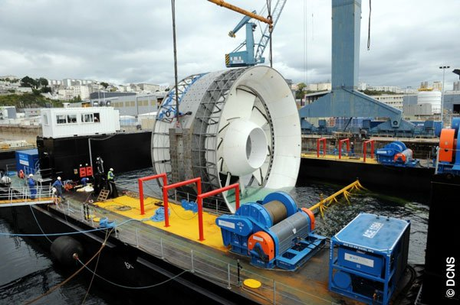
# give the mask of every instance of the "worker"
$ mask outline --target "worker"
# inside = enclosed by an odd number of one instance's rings
[[[60,175],[58,176],[54,183],[52,185],[56,190],[56,194],[57,198],[61,198],[61,200],[65,200],[65,198],[63,196],[63,186]]]
[[[36,184],[34,179],[33,178],[33,174],[29,174],[27,181],[30,191],[30,198],[35,200],[37,191],[35,186]]]
[[[351,142],[351,146],[350,144],[351,148],[351,151],[350,149],[351,155],[352,156],[354,156],[354,142]]]
[[[103,164],[104,162],[102,158],[101,157],[97,157],[96,160],[96,173],[102,174],[103,172],[104,174],[104,169]]]
[[[115,177],[113,172],[113,168],[110,168],[107,175],[107,186],[110,191],[110,194],[111,198],[114,198],[118,197],[118,194],[116,186],[114,180]]]
[[[94,175],[94,192],[99,193],[104,187],[106,185],[104,168],[103,164],[104,162],[102,158],[97,156],[96,161],[96,169]]]
[[[89,183],[89,179],[88,177],[84,177],[81,179],[81,183],[83,187],[87,186],[88,181]]]

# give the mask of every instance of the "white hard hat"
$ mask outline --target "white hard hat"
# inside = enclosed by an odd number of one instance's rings
[[[108,169],[111,171],[113,171],[113,168]]]
[[[61,180],[61,177],[59,176],[56,178],[59,180]]]
[[[29,174],[29,177],[33,177],[33,174]]]

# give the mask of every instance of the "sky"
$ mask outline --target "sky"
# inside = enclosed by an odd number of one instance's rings
[[[66,78],[99,80],[117,84],[138,83],[173,84],[174,76],[171,1],[166,0],[0,0],[0,75],[29,76],[35,78],[62,79]],[[443,81],[443,71],[438,67],[448,65],[450,69],[445,70],[445,89],[451,91],[453,82],[460,79],[451,71],[455,68],[460,69],[460,17],[460,0],[372,0],[370,51],[366,50],[369,12],[369,0],[362,0],[362,10],[359,81],[372,85],[382,85],[418,88],[421,81]],[[273,34],[273,66],[286,78],[298,82],[312,83],[330,81],[331,77],[331,0],[288,0]],[[236,38],[231,38],[227,35],[241,19],[241,15],[204,0],[176,0],[176,11],[178,74],[180,79],[192,74],[225,69],[224,54],[233,51],[245,38],[244,31],[238,32]],[[225,0],[247,10],[261,11],[266,0]],[[260,32],[266,25],[260,24],[254,33],[256,42],[260,39]],[[264,56],[268,59],[270,50],[267,46]]]

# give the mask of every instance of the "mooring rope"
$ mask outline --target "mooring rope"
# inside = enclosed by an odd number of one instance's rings
[[[90,259],[90,260],[70,276],[67,279],[51,288],[47,291],[41,295],[25,303],[27,305],[32,304],[53,292],[64,285],[68,282],[83,270],[87,265],[91,263],[94,258],[99,255],[102,250],[105,246],[108,239],[114,229],[113,227],[107,235],[100,248]],[[79,260],[78,255],[74,254],[74,258]]]
[[[98,274],[94,271],[87,267],[87,264],[83,264],[83,262],[79,260],[78,260],[83,266],[84,268],[90,272],[95,276],[108,283],[117,287],[121,288],[137,290],[147,289],[154,288],[161,285],[166,284],[166,283],[179,277],[185,273],[190,271],[189,270],[185,270],[174,276],[166,280],[159,283],[154,284],[146,286],[127,286],[113,282],[105,278]]]

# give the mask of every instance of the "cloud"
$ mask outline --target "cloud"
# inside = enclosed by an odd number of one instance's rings
[[[0,36],[3,42],[0,46],[0,75],[12,74],[19,76],[44,77],[56,79],[69,78],[95,79],[121,83],[139,82],[172,83],[174,77],[171,6],[170,1],[126,0],[103,1],[73,0],[62,1],[56,0],[3,0],[0,9]],[[372,1],[371,32],[371,51],[366,51],[368,20],[368,1],[362,1],[360,80],[375,85],[417,86],[422,81],[442,80],[440,65],[449,65],[453,68],[460,68],[458,53],[460,42],[457,38],[460,22],[456,15],[460,8],[460,0],[444,0],[441,6],[426,0],[389,1]],[[274,66],[287,78],[297,82],[318,82],[331,80],[331,1],[289,1],[286,5],[273,35],[273,50]],[[190,74],[224,69],[224,54],[231,51],[244,40],[244,29],[233,39],[226,35],[242,19],[241,15],[203,0],[199,1],[176,1],[176,13],[179,78],[185,77]],[[227,1],[248,10],[257,9],[259,12],[265,1],[231,0]],[[446,86],[457,80],[456,76],[446,71]],[[254,35],[258,41],[261,29],[265,26],[260,24]],[[269,62],[268,46],[264,55]]]

